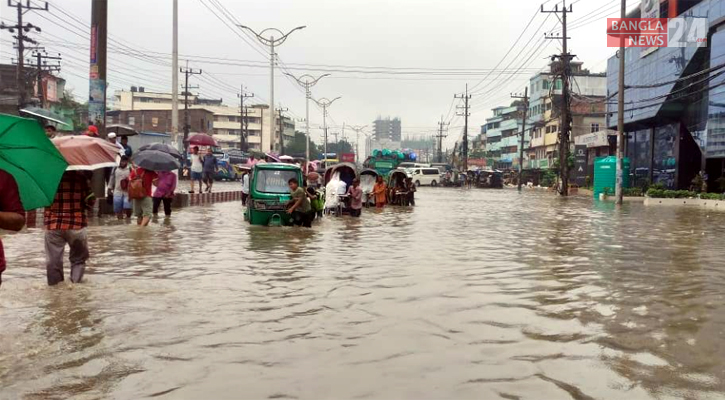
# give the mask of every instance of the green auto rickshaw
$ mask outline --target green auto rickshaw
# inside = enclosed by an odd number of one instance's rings
[[[301,186],[303,181],[301,168],[295,165],[279,163],[256,164],[251,173],[249,188],[249,195],[245,215],[245,219],[253,225],[274,226],[291,225],[291,217],[286,211],[291,198],[288,181],[293,178],[297,179]]]

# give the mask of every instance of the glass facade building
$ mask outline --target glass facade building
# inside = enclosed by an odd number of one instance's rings
[[[722,191],[713,183],[723,175],[725,167],[725,0],[704,0],[680,2],[679,17],[688,21],[705,20],[707,28],[707,46],[691,44],[685,47],[662,47],[655,50],[634,47],[625,49],[625,84],[629,86],[625,91],[625,111],[626,153],[631,161],[632,181],[634,185],[643,186],[653,183],[661,183],[672,189],[687,189],[699,171],[704,170],[709,175],[708,187],[714,191]],[[617,100],[619,61],[616,56],[609,59],[607,73],[608,94],[612,99],[607,105],[608,127],[617,129]],[[668,1],[661,3],[663,10],[667,10]]]

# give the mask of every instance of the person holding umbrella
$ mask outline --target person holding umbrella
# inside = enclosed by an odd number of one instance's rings
[[[176,188],[177,182],[177,177],[174,172],[166,171],[162,171],[158,173],[158,177],[155,182],[156,189],[153,195],[153,214],[155,218],[158,214],[160,204],[163,203],[165,217],[171,217],[171,206]]]
[[[5,171],[0,169],[0,229],[14,231],[19,231],[25,226],[25,217],[17,185],[13,177]],[[6,263],[2,241],[0,239],[0,285],[2,285],[2,273],[6,268]]]
[[[115,167],[119,148],[106,140],[87,136],[69,136],[51,140],[53,144],[69,164],[57,188],[53,203],[45,209],[44,221],[47,282],[50,287],[64,281],[64,255],[66,244],[70,249],[69,259],[71,263],[70,280],[74,283],[80,283],[83,278],[87,261],[90,256],[87,231],[88,221],[88,212],[92,210],[96,200],[92,190],[90,181],[94,170]]]
[[[153,209],[152,192],[153,181],[158,177],[156,172],[139,167],[135,167],[131,172],[129,178],[129,196],[132,200],[133,215],[136,216],[138,225],[145,227],[149,224],[152,214]]]
[[[139,219],[139,225],[143,226],[147,226],[153,213],[152,186],[154,180],[158,178],[158,172],[167,172],[177,170],[181,167],[178,158],[166,151],[146,149],[142,151],[137,152],[133,158],[133,163],[138,167],[131,173],[129,187],[129,197],[133,199],[133,205],[134,213]],[[168,196],[172,195],[175,188],[175,182],[173,188],[167,176],[163,184],[159,182],[160,188],[167,183],[169,184],[161,194]]]
[[[16,231],[20,230],[25,223],[24,212],[46,207],[52,203],[62,176],[68,164],[64,158],[48,138],[40,125],[35,120],[0,114],[0,229]],[[2,244],[0,242],[0,273],[6,269],[6,264]]]

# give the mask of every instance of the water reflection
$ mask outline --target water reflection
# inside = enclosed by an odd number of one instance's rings
[[[244,223],[238,203],[185,209],[144,229],[125,222],[109,221],[89,229],[92,257],[85,285],[45,288],[42,267],[42,231],[9,237],[6,244],[12,264],[0,294],[0,394],[9,398],[136,398],[165,395],[182,398],[358,398],[715,398],[725,396],[725,351],[722,342],[725,326],[725,277],[720,240],[725,234],[725,214],[688,210],[649,208],[631,203],[617,210],[611,202],[594,202],[583,198],[561,199],[539,192],[420,189],[415,210],[365,210],[361,219],[326,218],[312,229],[250,227]]]

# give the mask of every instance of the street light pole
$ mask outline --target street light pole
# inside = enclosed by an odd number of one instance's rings
[[[319,100],[311,99],[319,106],[323,108],[323,120],[324,142],[324,154],[323,154],[325,162],[325,167],[327,167],[327,137],[328,135],[326,121],[327,114],[327,110],[330,105],[337,100],[342,97],[336,97],[335,99],[331,100],[326,98],[322,98]]]
[[[309,116],[309,102],[312,98],[311,93],[311,87],[315,86],[323,77],[330,76],[330,74],[324,74],[316,78],[308,74],[305,74],[299,77],[295,77],[293,74],[285,73],[285,75],[289,76],[296,80],[298,84],[305,88],[306,102],[306,147],[305,168],[307,168],[307,164],[310,160],[310,127],[309,123],[310,119]]]
[[[360,134],[364,129],[368,127],[368,125],[364,125],[366,126],[351,126],[350,128],[354,131],[356,132],[356,147],[355,154],[356,152],[357,161],[360,162],[359,146],[359,142]]]
[[[300,26],[291,30],[286,34],[276,28],[269,28],[265,29],[260,32],[257,32],[251,28],[244,25],[238,25],[239,27],[247,30],[253,34],[258,40],[262,44],[270,48],[270,120],[271,137],[274,138],[274,133],[276,125],[275,120],[276,119],[274,99],[274,71],[276,54],[275,53],[275,47],[283,44],[294,31],[304,29],[306,26]],[[264,37],[266,31],[270,33],[269,38]],[[275,33],[281,35],[275,40]]]

